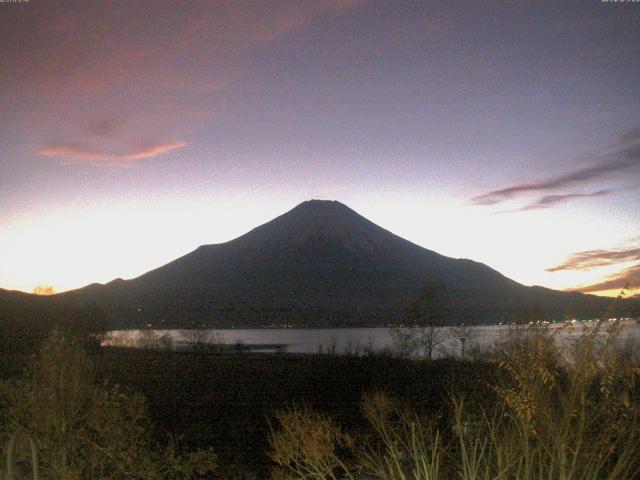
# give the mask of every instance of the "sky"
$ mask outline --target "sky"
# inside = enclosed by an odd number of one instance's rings
[[[337,199],[383,227],[415,243],[448,256],[481,261],[520,283],[609,295],[640,292],[640,3],[628,1],[462,1],[288,0],[180,1],[0,0],[0,288],[33,291],[36,286],[51,286],[58,292],[119,278],[133,278],[206,244],[226,242],[312,198]]]

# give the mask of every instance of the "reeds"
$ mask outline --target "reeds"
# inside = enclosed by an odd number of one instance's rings
[[[583,480],[630,480],[640,477],[640,404],[637,397],[640,371],[632,359],[621,350],[617,341],[619,327],[614,323],[600,323],[560,349],[554,341],[554,333],[548,329],[534,326],[506,339],[498,346],[494,360],[500,372],[492,386],[497,397],[491,409],[476,407],[455,395],[455,384],[451,386],[451,400],[448,409],[443,410],[444,426],[441,418],[424,418],[382,393],[366,396],[362,403],[362,411],[370,426],[369,434],[349,436],[329,419],[309,410],[293,410],[275,415],[280,427],[272,430],[272,457],[281,472],[285,471],[288,478],[356,478],[400,480]],[[326,453],[331,451],[331,461],[316,465],[313,456],[307,456],[304,469],[284,452],[309,448],[321,437]],[[314,428],[323,435],[314,437]]]

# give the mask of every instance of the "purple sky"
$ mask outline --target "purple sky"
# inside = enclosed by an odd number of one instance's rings
[[[228,1],[28,1],[0,4],[0,287],[30,291],[38,284],[50,284],[61,290],[138,275],[204,244],[228,240],[310,198],[336,198],[391,231],[442,254],[482,261],[521,283],[616,293],[627,282],[640,293],[640,25],[640,3],[611,3],[598,0],[458,2],[336,0]]]

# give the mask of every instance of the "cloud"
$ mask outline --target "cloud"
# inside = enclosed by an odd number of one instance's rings
[[[545,181],[518,185],[503,189],[494,191],[472,198],[471,203],[475,205],[493,205],[519,196],[527,193],[545,191],[550,191],[574,184],[579,183],[585,183],[640,165],[640,148],[635,148],[620,152],[620,156],[613,159],[594,166],[577,170],[567,174],[555,177]]]
[[[580,252],[571,255],[567,261],[559,265],[546,269],[547,272],[552,272],[568,270],[590,270],[595,268],[618,264],[636,260],[640,260],[640,246],[634,246],[634,247],[623,249],[599,250],[595,250]]]
[[[116,149],[94,146],[119,134],[122,127],[122,118],[126,118],[127,130],[141,129],[133,135],[139,138],[165,138],[165,132],[170,132],[178,138],[185,138],[207,121],[220,106],[220,91],[234,88],[240,78],[254,76],[254,61],[269,45],[285,36],[292,35],[322,18],[350,13],[367,3],[362,0],[280,0],[274,3],[255,0],[229,1],[195,0],[187,2],[160,0],[153,2],[119,2],[116,9],[112,3],[81,0],[65,0],[54,8],[42,2],[31,2],[27,8],[12,8],[0,14],[0,69],[3,73],[0,104],[9,106],[1,113],[10,116],[6,121],[25,137],[24,143],[39,147],[54,139],[79,140],[66,146],[74,162],[80,158],[130,160],[138,158],[135,151],[132,158],[124,159],[112,154]],[[49,145],[44,151],[66,151],[63,144]],[[78,136],[78,124],[83,136]]]
[[[116,8],[108,2],[89,2],[85,0],[67,0],[55,8],[36,2],[25,9],[15,9],[0,17],[0,64],[13,67],[6,73],[19,84],[27,84],[31,93],[35,84],[48,94],[58,95],[61,89],[70,94],[117,92],[134,84],[160,91],[172,90],[176,84],[186,84],[186,89],[197,88],[201,82],[210,85],[228,84],[227,72],[236,68],[249,53],[283,36],[301,29],[323,16],[340,15],[364,6],[368,0],[286,0],[267,2],[261,0],[227,1],[196,0],[182,4],[166,0],[151,2],[121,2]]]
[[[114,117],[112,118],[105,118],[98,120],[90,122],[88,128],[88,133],[96,136],[103,137],[108,137],[112,136],[118,132],[122,126],[126,123],[125,119],[118,117]]]
[[[187,142],[177,142],[173,143],[160,145],[144,145],[135,152],[123,155],[118,158],[120,158],[127,161],[138,160],[155,157],[186,146]]]
[[[516,185],[507,188],[495,190],[472,198],[469,202],[474,205],[493,205],[527,194],[535,192],[551,192],[572,185],[590,183],[640,165],[640,146],[631,144],[640,137],[640,128],[626,133],[623,137],[627,146],[611,154],[601,157],[601,162],[594,166],[578,169],[563,175],[552,177],[546,180]],[[532,208],[545,208],[544,205]]]
[[[64,142],[51,144],[40,150],[39,155],[47,157],[59,157],[64,165],[115,165],[133,162],[158,156],[186,146],[187,142],[179,141],[181,142],[163,143],[141,143],[132,148],[127,151],[116,152],[112,152],[77,142]]]
[[[573,290],[585,293],[590,293],[610,290],[635,289],[640,288],[640,264],[636,264],[617,273],[609,276],[599,282],[589,285],[578,287]]]
[[[580,286],[570,290],[586,293],[599,292],[609,290],[633,289],[640,288],[640,263],[635,263],[640,261],[640,236],[629,239],[624,247],[612,249],[599,249],[580,252],[573,254],[564,262],[556,266],[546,269],[547,272],[552,272],[572,270],[585,271],[608,266],[632,262],[633,264],[613,274],[606,276],[602,280],[592,284]]]
[[[599,197],[609,195],[614,192],[611,190],[600,190],[590,193],[576,193],[556,195],[551,195],[545,196],[533,203],[529,204],[517,209],[494,212],[497,214],[512,213],[517,212],[552,208],[556,205],[564,203],[571,200],[595,197]]]

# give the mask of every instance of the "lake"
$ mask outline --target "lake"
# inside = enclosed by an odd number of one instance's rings
[[[110,331],[102,345],[123,346],[141,348],[164,348],[168,345],[177,349],[187,349],[197,342],[213,344],[229,351],[244,351],[267,352],[361,354],[371,352],[396,351],[403,338],[414,338],[422,333],[424,329],[361,328],[321,329],[268,328],[264,329],[221,329],[197,331],[183,330],[122,330]],[[497,339],[504,338],[514,326],[508,325],[493,325],[472,327],[443,327],[435,330],[439,343],[433,357],[452,356],[462,356],[463,341],[467,352],[477,349],[488,349]],[[548,328],[556,330],[557,342],[565,343],[593,327],[594,323],[571,323],[549,324]],[[634,320],[624,320],[622,326],[619,341],[627,346],[640,341],[640,325]]]

